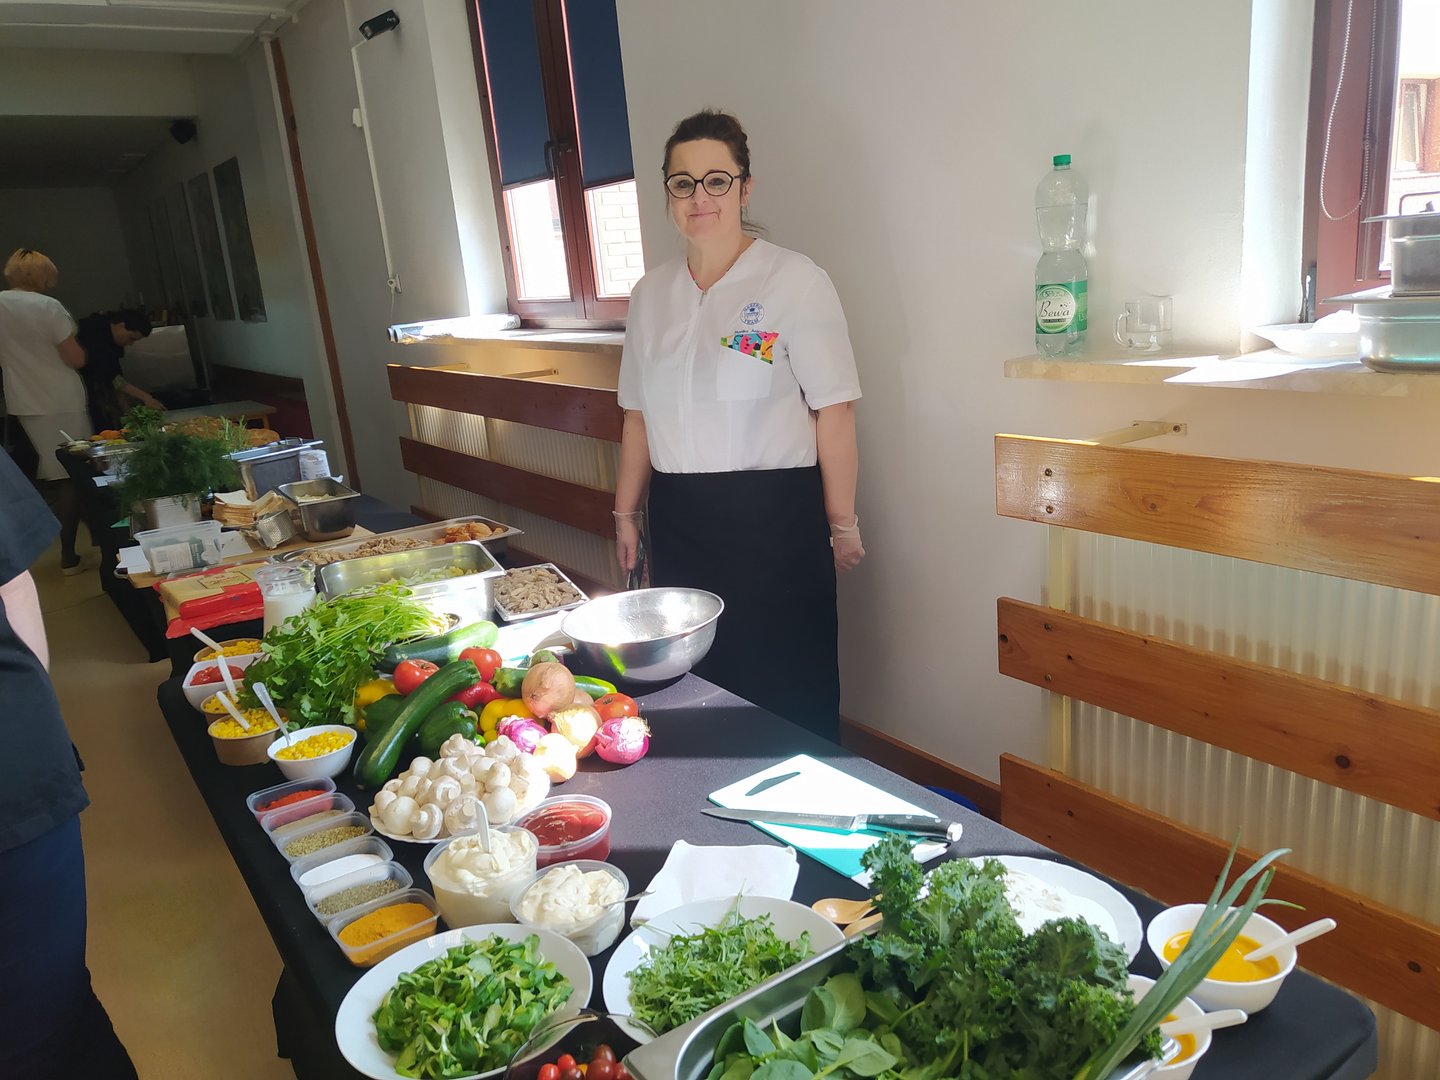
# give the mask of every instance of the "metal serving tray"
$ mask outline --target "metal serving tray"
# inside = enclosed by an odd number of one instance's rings
[[[497,594],[494,598],[494,611],[506,623],[517,622],[536,618],[577,607],[589,601],[590,597],[573,582],[559,567],[552,563],[544,563],[512,568],[518,571],[523,570],[546,569],[552,572],[563,582],[575,589],[580,598],[568,604],[527,611],[512,611],[505,606]],[[499,578],[492,584],[499,585]]]
[[[323,445],[321,440],[291,437],[262,446],[234,452],[229,456],[238,464],[247,498],[254,502],[269,491],[278,489],[281,485],[302,480],[298,456],[302,450]]]
[[[711,1069],[715,1049],[724,1033],[737,1021],[748,1018],[764,1029],[775,1023],[792,1036],[797,1035],[801,1010],[809,992],[832,974],[852,967],[844,952],[851,941],[847,940],[776,976],[720,1006],[632,1051],[624,1060],[628,1070],[637,1080],[702,1080]],[[1167,1040],[1164,1060],[1117,1068],[1105,1080],[1140,1080],[1179,1050],[1174,1040]]]
[[[373,556],[333,563],[321,568],[318,577],[320,594],[331,597],[357,589],[372,587],[421,572],[456,567],[466,570],[466,575],[410,586],[413,597],[425,602],[434,610],[458,615],[463,619],[488,619],[493,611],[492,580],[504,572],[489,551],[478,543],[460,542],[421,549]]]
[[[316,545],[286,553],[279,558],[289,561],[307,558],[314,552],[350,552],[367,542],[382,537],[398,539],[413,539],[431,542],[441,539],[447,527],[470,523],[481,523],[500,531],[485,540],[472,542],[484,545],[496,554],[504,554],[506,547],[505,541],[510,537],[524,534],[522,530],[479,516],[475,515],[448,519],[430,524],[402,529],[375,535]]]

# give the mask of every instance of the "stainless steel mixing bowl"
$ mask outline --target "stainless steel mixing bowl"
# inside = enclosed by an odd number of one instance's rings
[[[567,614],[562,631],[573,641],[577,655],[600,674],[637,682],[659,682],[685,674],[706,655],[713,643],[718,619],[724,608],[723,600],[711,592],[687,588],[655,588],[618,593],[594,599]]]

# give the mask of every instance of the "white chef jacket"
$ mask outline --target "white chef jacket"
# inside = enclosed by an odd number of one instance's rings
[[[702,473],[808,467],[817,463],[814,411],[862,396],[843,310],[829,276],[806,257],[757,238],[708,292],[702,293],[691,276],[684,255],[645,274],[631,294],[618,391],[619,405],[644,414],[652,466],[666,473]]]
[[[0,290],[0,368],[3,372],[6,407],[11,415],[49,415],[86,410],[86,394],[80,375],[61,360],[57,346],[75,333],[75,326],[64,306],[52,297],[25,290]]]

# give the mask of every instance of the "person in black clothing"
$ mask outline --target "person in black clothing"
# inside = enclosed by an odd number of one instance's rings
[[[69,739],[48,672],[48,650],[38,596],[28,568],[55,538],[60,525],[5,452],[0,452],[0,732],[7,746],[5,786],[0,787],[0,957],[0,1016],[4,1016],[4,1045],[0,1052],[0,1077],[45,1080],[78,1077],[136,1080],[136,1070],[92,987],[86,963],[86,898],[79,814],[88,804],[77,753]]]
[[[89,412],[96,431],[118,428],[125,413],[137,403],[162,410],[165,406],[145,390],[127,381],[123,375],[120,364],[125,347],[151,334],[152,325],[145,313],[132,309],[91,314],[77,321],[76,339],[86,354],[86,362],[80,373],[85,383]]]

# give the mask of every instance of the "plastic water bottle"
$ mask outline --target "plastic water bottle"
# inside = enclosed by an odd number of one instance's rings
[[[1040,182],[1036,190],[1036,220],[1044,252],[1037,263],[1035,273],[1035,336],[1037,352],[1046,356],[1072,356],[1083,347],[1087,326],[1088,302],[1088,269],[1081,249],[1087,237],[1088,187],[1082,176],[1071,169],[1069,153],[1053,157],[1053,169]]]

